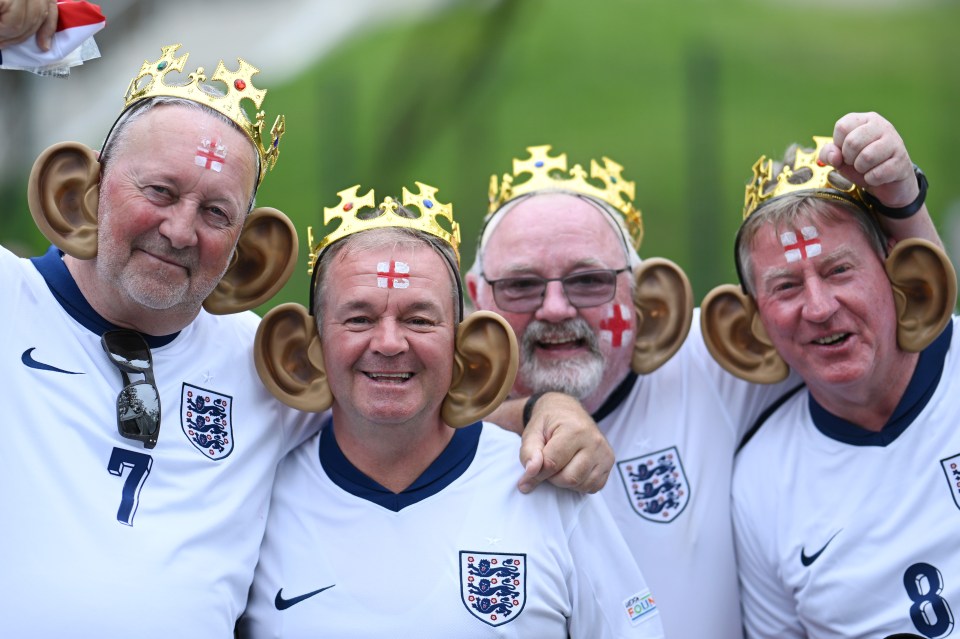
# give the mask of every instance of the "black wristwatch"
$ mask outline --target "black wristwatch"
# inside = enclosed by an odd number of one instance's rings
[[[928,181],[922,170],[914,163],[914,172],[918,182],[919,192],[914,201],[907,205],[902,207],[889,207],[880,202],[876,197],[866,191],[863,191],[864,196],[876,212],[886,217],[894,219],[906,219],[914,215],[924,204],[928,189]]]

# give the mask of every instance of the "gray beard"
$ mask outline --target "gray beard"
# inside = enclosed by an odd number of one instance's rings
[[[564,393],[582,400],[596,391],[602,381],[605,365],[605,361],[599,347],[598,339],[585,320],[581,318],[574,318],[558,324],[553,324],[534,320],[528,325],[521,340],[521,364],[519,370],[520,379],[533,392],[555,391]],[[546,363],[539,361],[536,354],[537,342],[546,340],[545,338],[583,339],[589,349],[588,353]]]

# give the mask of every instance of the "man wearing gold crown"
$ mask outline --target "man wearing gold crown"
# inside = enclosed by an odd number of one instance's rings
[[[249,98],[258,109],[265,93],[252,84],[257,69],[241,60],[235,73],[219,64],[208,85],[202,68],[177,83],[188,55],[175,56],[179,45],[172,45],[155,62],[145,62],[128,89],[123,110],[99,154],[79,143],[61,143],[46,150],[36,161],[29,182],[29,200],[35,221],[53,245],[45,255],[26,261],[0,248],[0,287],[8,308],[0,325],[4,338],[4,444],[0,449],[0,504],[5,517],[0,562],[0,635],[7,637],[113,636],[210,638],[230,636],[244,604],[256,561],[273,474],[281,456],[318,427],[313,418],[274,401],[255,375],[251,350],[258,318],[244,311],[270,298],[291,273],[297,251],[296,232],[282,212],[253,206],[255,191],[276,159],[284,121],[278,119],[271,134],[262,130],[263,112],[251,122],[240,103]]]
[[[257,365],[264,382],[279,399],[303,409],[321,411],[332,405],[331,421],[280,465],[249,607],[239,625],[240,637],[500,637],[663,637],[660,619],[641,574],[600,497],[569,492],[548,485],[526,496],[515,489],[516,435],[479,420],[499,404],[511,389],[517,369],[517,344],[510,326],[496,314],[478,311],[463,319],[463,299],[459,273],[459,229],[450,206],[436,199],[436,189],[417,182],[417,194],[404,189],[401,202],[386,197],[378,206],[372,191],[359,197],[358,186],[340,192],[340,205],[326,209],[325,222],[341,221],[312,251],[311,312],[296,303],[279,306],[265,316],[257,334]]]
[[[125,106],[99,154],[79,143],[61,143],[46,150],[35,163],[28,187],[33,219],[54,246],[44,255],[26,261],[0,248],[0,292],[8,307],[2,319],[5,415],[0,460],[0,509],[4,513],[0,565],[0,637],[229,637],[244,604],[255,567],[273,475],[280,456],[317,429],[314,418],[275,402],[255,374],[251,350],[258,318],[244,311],[268,299],[290,275],[297,251],[296,232],[282,212],[253,206],[255,191],[276,158],[283,119],[261,137],[262,113],[252,122],[239,103],[249,98],[258,108],[264,93],[252,84],[257,69],[242,61],[236,73],[219,64],[208,85],[202,68],[179,83],[176,79],[186,60],[173,44],[155,62],[146,62],[126,93]]]
[[[956,276],[940,245],[924,204],[928,180],[912,163],[896,130],[876,114],[853,114],[839,121],[833,138],[815,138],[815,150],[791,148],[781,165],[761,157],[747,188],[744,220],[737,238],[737,264],[743,290],[727,285],[712,292],[703,302],[704,334],[718,360],[733,373],[761,381],[777,380],[791,368],[805,384],[768,415],[738,455],[733,482],[733,510],[746,630],[750,637],[811,638],[883,637],[897,633],[917,633],[924,637],[946,637],[954,631],[954,610],[960,610],[960,482],[959,379],[955,328]]]
[[[476,261],[467,277],[468,290],[478,308],[501,312],[518,334],[521,364],[513,396],[529,396],[527,415],[540,412],[542,392],[559,391],[578,397],[610,441],[617,456],[613,474],[602,492],[654,594],[668,636],[726,638],[742,636],[733,535],[730,520],[729,494],[734,452],[745,432],[764,409],[799,381],[795,375],[774,385],[749,384],[718,368],[698,335],[700,328],[693,313],[690,288],[683,271],[665,259],[637,257],[642,231],[640,212],[633,206],[634,184],[622,178],[622,167],[610,159],[591,163],[589,175],[579,164],[567,171],[566,155],[550,156],[549,147],[530,147],[530,159],[514,161],[513,173],[491,179],[490,211],[479,242]]]

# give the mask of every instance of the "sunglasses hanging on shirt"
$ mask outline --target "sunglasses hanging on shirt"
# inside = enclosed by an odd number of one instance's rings
[[[124,386],[117,398],[116,406],[118,431],[121,436],[142,442],[145,448],[151,449],[155,447],[158,439],[161,416],[160,398],[153,374],[152,356],[149,348],[142,335],[134,331],[121,329],[108,331],[101,336],[101,344],[113,365],[117,367],[122,377]],[[142,375],[144,379],[139,381],[131,381],[130,375]]]

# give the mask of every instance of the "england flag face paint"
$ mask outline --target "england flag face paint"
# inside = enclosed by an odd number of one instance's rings
[[[408,276],[410,272],[410,266],[406,263],[398,261],[382,261],[377,263],[377,288],[383,288],[404,289],[409,287],[410,282]]]
[[[811,226],[807,226],[800,229],[801,236],[799,240],[797,234],[792,231],[783,232],[780,236],[780,240],[783,247],[785,256],[787,263],[792,263],[797,261],[814,257],[821,254],[822,247],[816,227]]]
[[[614,348],[633,347],[630,308],[625,304],[611,304],[604,308],[604,314],[599,325],[601,338]]]
[[[226,161],[227,150],[225,145],[218,139],[215,141],[209,138],[202,138],[197,148],[194,160],[196,165],[217,172],[221,172]]]

